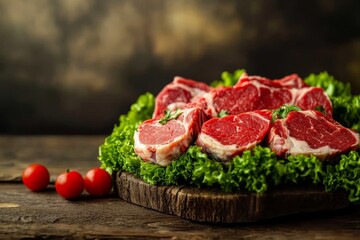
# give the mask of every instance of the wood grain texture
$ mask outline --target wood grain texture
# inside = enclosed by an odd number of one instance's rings
[[[0,203],[6,203],[14,207],[0,207],[0,239],[114,239],[192,239],[196,240],[209,239],[256,239],[291,239],[295,240],[310,239],[325,239],[329,240],[358,239],[360,232],[360,208],[352,208],[331,212],[291,216],[254,223],[230,224],[199,223],[138,206],[124,201],[112,195],[101,198],[93,198],[85,194],[75,201],[67,201],[57,195],[52,185],[47,191],[34,193],[29,191],[21,183],[0,183]]]
[[[182,186],[154,186],[146,183],[142,180],[126,172],[118,172],[116,178],[115,191],[120,198],[128,202],[169,214],[172,214],[187,219],[203,222],[235,223],[242,222],[251,222],[293,214],[324,211],[330,211],[348,207],[350,204],[345,193],[341,192],[332,193],[324,192],[323,190],[314,188],[296,188],[292,187],[280,188],[273,191],[269,191],[261,195],[254,193],[245,192],[233,193],[224,193],[219,190]]]
[[[50,173],[51,182],[54,182],[57,176],[68,168],[79,171],[80,173],[84,174],[91,168],[100,166],[100,162],[97,160],[98,152],[98,147],[104,142],[105,136],[0,136],[0,181],[13,182],[20,182],[22,172],[29,164],[38,163],[45,165],[48,169]]]

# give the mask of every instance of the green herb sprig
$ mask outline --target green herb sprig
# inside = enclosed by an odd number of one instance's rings
[[[226,110],[222,110],[218,113],[218,117],[221,118],[229,115],[227,111]]]
[[[164,111],[165,115],[162,119],[160,119],[159,123],[163,125],[164,125],[171,120],[177,119],[183,112],[184,111],[181,111],[178,107],[175,112],[170,110],[166,110]]]
[[[299,111],[303,110],[299,107],[294,105],[284,105],[279,108],[273,111],[272,115],[272,119],[273,123],[276,119],[282,119],[286,118],[289,113],[293,111]]]

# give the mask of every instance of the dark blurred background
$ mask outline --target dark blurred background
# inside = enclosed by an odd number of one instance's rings
[[[126,112],[139,95],[147,91],[157,94],[163,86],[172,80],[173,76],[178,75],[209,83],[219,78],[222,71],[233,71],[238,68],[245,68],[249,74],[278,78],[291,73],[297,73],[303,77],[326,70],[337,79],[351,83],[354,94],[360,94],[360,0],[336,0],[291,1],[285,0],[264,1],[259,0],[239,1],[203,0],[199,1],[133,0],[106,1],[86,0],[0,0],[0,134],[109,134],[118,120],[118,116]]]

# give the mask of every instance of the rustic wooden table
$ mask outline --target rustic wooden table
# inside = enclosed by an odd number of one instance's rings
[[[161,213],[125,202],[112,195],[102,198],[93,198],[85,194],[79,199],[75,201],[67,201],[57,195],[53,185],[43,192],[33,193],[26,189],[21,183],[21,174],[24,168],[31,163],[37,162],[46,165],[49,169],[52,181],[67,168],[78,170],[84,175],[89,168],[100,166],[97,160],[98,146],[104,141],[104,136],[0,136],[0,239],[63,238],[67,239],[78,238],[94,239],[103,238],[136,239],[360,239],[360,206],[334,212],[317,214],[309,214],[286,217],[264,222],[247,224],[209,224],[193,222]]]

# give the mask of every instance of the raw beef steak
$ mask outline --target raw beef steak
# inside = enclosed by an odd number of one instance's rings
[[[253,148],[263,140],[268,132],[271,124],[271,111],[252,111],[235,115],[231,115],[220,118],[214,118],[205,122],[202,127],[196,143],[201,147],[203,151],[208,153],[216,159],[222,161],[230,161],[235,156],[241,153],[245,150]]]
[[[175,119],[173,119],[164,124],[160,123],[162,119],[151,119],[142,123],[134,135],[134,150],[144,161],[151,161],[160,165],[165,166],[169,164],[174,160],[175,160],[184,152],[188,149],[188,148],[196,139],[203,123],[205,120],[205,116],[202,110],[198,108],[181,109],[182,113]]]
[[[330,158],[339,154],[355,149],[359,146],[359,134],[351,130],[344,127],[319,111],[308,110],[306,111],[298,111],[290,112],[286,118],[276,120],[271,128],[268,139],[269,147],[278,155],[284,157],[284,156],[301,154],[308,155],[313,155],[321,159]]]
[[[208,93],[203,95],[199,102],[202,103],[205,113],[210,117],[217,117],[221,111],[225,111],[228,115],[234,115],[249,111],[267,109],[276,109],[285,104],[293,102],[294,96],[291,89],[272,87],[256,82],[243,82],[242,84],[235,87],[220,87],[212,90]]]
[[[305,87],[307,88],[303,88],[296,91],[296,96],[294,104],[304,110],[322,110],[327,116],[332,117],[332,104],[330,99],[327,94],[326,94],[322,88],[314,87]]]
[[[274,81],[279,83],[282,87],[287,88],[302,88],[307,86],[305,82],[304,82],[302,78],[301,78],[296,74],[293,74],[286,76],[281,79],[277,80],[274,80]]]
[[[225,111],[228,115],[233,115],[249,111],[267,109],[272,110],[280,107],[285,104],[298,106],[304,110],[308,110],[323,109],[326,114],[331,117],[332,115],[332,105],[330,99],[323,90],[323,89],[315,87],[307,87],[303,80],[296,75],[297,74],[290,75],[278,80],[271,80],[257,76],[248,76],[244,73],[240,78],[237,84],[233,87],[222,87],[216,88],[205,94],[198,101],[198,107],[202,107],[205,113],[210,117],[217,117],[221,111]]]
[[[153,118],[158,118],[164,116],[164,110],[168,109],[173,110],[177,108],[182,108],[186,106],[191,100],[197,96],[202,95],[212,89],[211,87],[204,83],[179,77],[175,77],[172,83],[169,84],[164,87],[161,92],[157,95],[155,103],[155,109],[153,114]]]
[[[307,86],[303,80],[296,74],[292,74],[284,77],[282,79],[278,79],[272,80],[262,77],[258,76],[248,76],[245,72],[240,78],[235,87],[237,87],[247,83],[259,84],[274,88],[283,88],[287,89],[298,88],[302,88]]]

